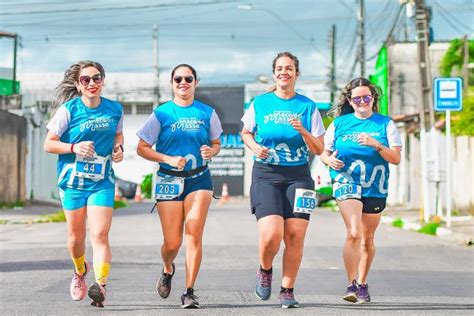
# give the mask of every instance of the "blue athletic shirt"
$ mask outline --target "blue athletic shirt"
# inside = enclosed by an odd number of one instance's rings
[[[383,159],[376,149],[370,146],[359,145],[357,138],[359,134],[365,133],[372,137],[387,147],[401,146],[401,140],[397,130],[393,122],[389,117],[376,113],[366,119],[357,118],[353,113],[350,113],[336,118],[328,128],[325,137],[325,149],[332,151],[338,150],[337,158],[344,162],[344,167],[339,170],[330,169],[330,173],[331,179],[335,182],[356,184],[362,186],[362,197],[369,197],[386,198],[388,191],[388,187],[389,167],[388,162]]]
[[[253,133],[255,141],[260,145],[269,148],[269,154],[267,158],[263,160],[254,156],[254,160],[267,164],[287,166],[296,166],[308,163],[308,154],[309,150],[300,133],[292,127],[289,120],[293,117],[299,118],[304,126],[313,136],[318,137],[324,134],[325,131],[321,117],[316,105],[312,100],[302,95],[296,94],[292,99],[282,99],[272,92],[260,95],[255,97],[249,108],[245,113],[241,120],[244,124],[244,128]]]
[[[78,143],[84,141],[93,141],[96,154],[103,157],[107,157],[104,179],[96,180],[75,176],[75,164],[76,154],[72,153],[58,155],[57,171],[58,175],[58,187],[62,189],[70,188],[93,191],[114,187],[114,173],[112,167],[112,155],[116,133],[122,132],[123,118],[123,109],[120,103],[101,97],[101,101],[98,107],[94,108],[87,107],[82,101],[79,96],[61,105],[46,127],[56,135],[60,137],[60,141],[66,143]]]
[[[184,171],[195,169],[208,163],[203,160],[200,151],[200,146],[205,145],[210,146],[210,141],[218,139],[223,131],[220,121],[214,109],[208,105],[195,100],[190,106],[180,106],[171,101],[158,106],[149,117],[142,128],[137,133],[138,137],[150,145],[154,145],[157,152],[171,156],[181,156],[186,158],[187,162],[185,166]],[[160,163],[160,168],[177,170],[175,168],[165,163]]]

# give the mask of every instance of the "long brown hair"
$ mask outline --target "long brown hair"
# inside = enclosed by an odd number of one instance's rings
[[[72,99],[81,95],[76,86],[76,82],[78,82],[80,73],[82,69],[90,67],[95,67],[101,74],[104,79],[105,77],[105,71],[103,67],[100,63],[87,60],[79,61],[68,68],[65,72],[63,80],[59,84],[55,89],[55,93],[52,105],[52,113],[54,113],[59,106],[64,103]]]
[[[374,99],[373,100],[373,105],[372,109],[374,112],[378,112],[379,101],[382,95],[381,89],[376,85],[371,82],[367,79],[362,77],[358,77],[353,79],[343,88],[339,97],[336,104],[334,104],[328,113],[328,116],[337,117],[354,112],[354,110],[350,104],[349,100],[352,94],[352,90],[358,87],[368,87],[370,90]]]

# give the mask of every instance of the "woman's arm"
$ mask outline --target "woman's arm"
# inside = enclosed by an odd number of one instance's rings
[[[254,134],[247,130],[247,129],[243,128],[241,132],[242,137],[241,135],[243,141],[248,148],[255,154],[257,158],[264,159],[268,158],[268,153],[269,149],[265,147],[260,145],[256,142],[254,138]]]
[[[91,141],[85,141],[78,143],[73,144],[71,143],[65,143],[60,141],[60,137],[51,131],[49,131],[45,139],[44,146],[44,150],[49,153],[58,154],[66,154],[73,153],[82,155],[87,157],[91,157],[95,154],[94,143]]]
[[[358,135],[358,144],[365,146],[369,146],[375,148],[382,158],[389,163],[397,165],[400,163],[401,157],[400,150],[401,152],[401,147],[399,146],[387,147],[367,134],[363,133]]]
[[[323,152],[324,146],[324,135],[319,135],[321,136],[316,137],[310,133],[307,129],[304,128],[301,122],[301,120],[295,118],[291,118],[293,119],[290,119],[290,123],[293,127],[296,130],[301,134],[303,139],[311,153],[316,154],[314,155],[319,155]]]
[[[186,165],[186,159],[181,156],[171,156],[158,152],[153,149],[151,145],[141,139],[140,140],[137,146],[137,154],[142,157],[148,160],[160,163],[162,162],[170,165],[176,168],[181,169]]]

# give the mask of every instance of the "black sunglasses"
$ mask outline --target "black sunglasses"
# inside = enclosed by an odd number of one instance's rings
[[[96,74],[91,77],[92,76],[81,76],[79,79],[80,84],[84,86],[88,86],[90,83],[92,79],[94,83],[98,84],[102,83],[103,79],[102,75],[100,74]]]
[[[176,76],[173,78],[174,82],[178,84],[182,82],[183,78],[187,83],[192,83],[194,79],[194,77],[192,76]]]
[[[359,105],[363,102],[362,101],[367,104],[371,102],[373,100],[373,96],[371,95],[365,95],[363,96],[358,96],[351,98],[351,101],[356,104]]]

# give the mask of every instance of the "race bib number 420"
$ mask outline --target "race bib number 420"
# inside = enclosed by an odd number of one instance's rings
[[[179,196],[183,193],[184,187],[184,178],[174,177],[165,177],[157,176],[156,184],[155,189],[155,199],[160,200],[171,200]]]
[[[77,177],[87,178],[95,180],[100,180],[104,179],[105,170],[106,162],[106,158],[99,156],[87,157],[79,155],[76,155],[75,167],[76,175]]]
[[[353,184],[344,184],[336,182],[333,185],[333,196],[338,200],[343,200],[351,198],[355,198],[357,199],[361,198],[361,186]]]
[[[316,208],[318,203],[317,202],[316,193],[314,190],[306,189],[296,189],[295,192],[294,208],[293,212],[296,213],[302,213],[311,214]]]

